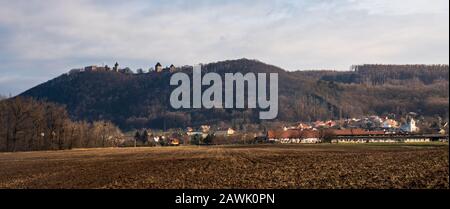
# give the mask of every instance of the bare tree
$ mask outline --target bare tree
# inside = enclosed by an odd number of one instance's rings
[[[122,143],[123,133],[113,124],[106,121],[95,122],[92,124],[82,121],[73,123],[64,107],[51,103],[37,101],[29,98],[16,97],[11,99],[0,101],[0,151],[17,151],[63,149],[69,149],[77,147],[100,147],[117,146]]]

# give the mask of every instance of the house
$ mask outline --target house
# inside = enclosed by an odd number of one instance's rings
[[[126,74],[133,74],[133,72],[129,67],[125,67],[127,68],[119,69],[118,72]]]
[[[160,139],[160,137],[156,136],[155,137],[154,135],[153,140],[158,143]]]
[[[376,139],[370,138],[373,136],[378,136],[383,135],[386,133],[383,131],[367,131],[363,129],[358,128],[356,129],[349,129],[337,130],[333,130],[332,134],[334,135],[334,140],[333,138],[332,143],[357,143],[378,142],[396,142],[393,140],[387,141]]]
[[[273,140],[277,138],[277,133],[273,130],[269,130],[267,133],[267,137],[269,140]]]
[[[409,139],[404,139],[403,142],[408,143],[414,143],[425,142],[429,142],[432,140],[429,138],[411,138]]]
[[[379,116],[373,115],[369,117],[369,120],[373,123],[377,124],[381,124],[383,121]]]
[[[315,128],[327,128],[336,126],[336,122],[331,120],[327,120],[329,121],[317,121],[313,123],[315,124],[313,124]]]
[[[208,133],[210,130],[210,126],[208,125],[201,125],[201,128],[200,126],[202,133]]]
[[[307,129],[311,129],[314,128],[310,125],[305,123],[301,123],[296,127],[301,130]]]
[[[317,128],[323,127],[327,126],[326,122],[321,121],[318,121],[314,122],[314,127]]]
[[[215,131],[214,134],[214,136],[223,137],[224,137],[228,136],[227,131]]]
[[[225,131],[215,131],[214,134],[216,136],[231,136],[235,134],[237,132],[234,129],[230,128],[229,128]]]
[[[327,127],[332,127],[336,126],[336,122],[332,121],[333,120],[329,120],[325,123]]]
[[[68,74],[70,75],[82,72],[85,70],[83,69],[71,69]]]
[[[234,135],[236,131],[234,129],[230,128],[228,128],[227,133],[227,135],[231,136],[229,135]]]
[[[294,126],[286,127],[285,125],[283,128],[284,131],[291,130],[297,130],[298,128]]]
[[[163,66],[158,62],[155,66],[155,71],[158,72],[162,72],[163,70]]]
[[[86,66],[84,69],[84,70],[89,72],[90,71],[96,71],[98,67],[95,65],[91,65],[93,66]]]
[[[166,137],[162,135],[163,136],[153,136],[153,141],[157,143],[162,142],[164,142],[166,138]]]
[[[104,67],[100,67],[96,65],[91,65],[93,66],[86,66],[84,69],[84,71],[89,71],[87,72],[92,71],[107,71],[107,67],[106,66]]]
[[[446,134],[448,129],[447,130],[448,125],[448,121],[447,123],[445,123],[439,131],[439,134],[444,135]]]
[[[317,143],[321,142],[320,135],[318,131],[308,130],[303,130],[301,134],[302,138],[302,143]]]
[[[381,127],[387,129],[394,128],[398,128],[398,122],[392,119],[387,119],[386,117],[386,119],[381,125]]]
[[[180,144],[180,140],[176,138],[171,138],[169,141],[169,145],[172,146],[179,146]]]
[[[190,137],[195,136],[197,135],[203,137],[201,138],[206,138],[208,135],[207,131],[206,133],[202,131],[195,131],[193,128],[189,127],[187,129],[186,135]]]
[[[175,72],[176,71],[176,67],[172,64],[171,66],[170,64],[169,71],[171,72]]]
[[[190,130],[192,131],[188,131],[185,133],[189,136],[198,135],[203,135],[203,132],[196,131]]]
[[[267,135],[270,142],[271,141],[281,143],[317,143],[321,142],[320,137],[320,135],[318,131],[310,130],[297,130],[292,129],[288,130],[285,130],[277,132],[277,131],[270,130]]]
[[[416,125],[416,121],[411,117],[408,117],[407,122],[400,127],[401,130],[405,132],[414,133],[419,131],[419,129]]]
[[[363,129],[358,128],[356,129],[347,129],[337,130],[333,130],[333,134],[337,136],[370,136],[379,135],[383,135],[386,133],[383,131],[367,131]]]

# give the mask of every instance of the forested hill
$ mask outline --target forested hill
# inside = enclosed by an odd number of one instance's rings
[[[392,113],[401,114],[413,111],[428,117],[438,115],[448,119],[449,77],[449,65],[364,65],[355,67],[354,71],[339,72],[335,71],[303,71],[287,72],[280,68],[253,60],[241,59],[214,63],[205,65],[202,72],[216,72],[222,75],[227,72],[262,72],[266,73],[273,72],[279,73],[279,107],[278,121],[312,121],[320,119],[333,119],[371,114],[383,114]],[[249,110],[241,111],[221,109],[201,110],[185,110],[179,111],[171,109],[169,98],[171,91],[174,87],[169,86],[171,72],[159,73],[155,72],[136,74],[108,71],[104,72],[86,72],[65,74],[22,93],[20,96],[28,96],[65,105],[73,119],[98,120],[109,120],[125,129],[149,127],[154,128],[165,128],[194,126],[207,123],[212,124],[222,124],[235,126],[251,123],[259,123],[258,118],[259,110]],[[184,72],[191,73],[190,68],[185,68]]]

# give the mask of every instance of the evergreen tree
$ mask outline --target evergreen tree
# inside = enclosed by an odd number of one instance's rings
[[[136,141],[140,141],[141,139],[141,135],[139,131],[136,131],[134,138]]]
[[[148,134],[147,130],[144,130],[143,134],[142,134],[141,138],[144,143],[148,142]]]

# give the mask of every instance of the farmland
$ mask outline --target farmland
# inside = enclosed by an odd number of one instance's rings
[[[253,188],[257,189],[282,188],[294,189],[331,188],[449,188],[449,144],[429,143],[420,145],[416,144],[400,144],[384,145],[380,144],[342,145],[325,144],[311,145],[267,145],[194,147],[196,146],[178,147],[129,148],[84,149],[62,151],[23,152],[13,153],[0,153],[0,188],[163,188]]]

